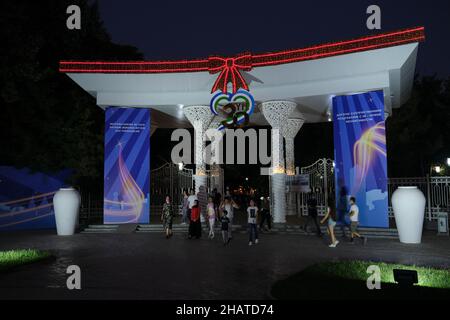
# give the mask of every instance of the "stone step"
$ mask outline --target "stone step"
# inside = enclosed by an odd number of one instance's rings
[[[82,231],[80,232],[82,233],[115,233],[118,231],[115,229],[86,229]]]
[[[80,232],[83,233],[115,233],[118,231],[119,227],[119,225],[111,224],[99,224],[97,225],[89,225]]]
[[[120,226],[119,225],[113,224],[91,224],[87,226],[87,228],[104,229],[116,229]]]

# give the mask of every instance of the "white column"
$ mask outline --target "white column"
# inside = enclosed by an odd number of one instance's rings
[[[195,181],[195,188],[197,194],[201,185],[207,187],[206,165],[203,159],[204,154],[205,142],[205,133],[214,115],[210,110],[209,106],[205,105],[198,106],[187,106],[182,109],[186,117],[194,127],[195,142],[194,155],[196,167],[196,173],[194,177]]]
[[[292,118],[288,119],[283,131],[286,144],[286,173],[289,177],[295,175],[295,151],[294,140],[298,132],[304,123],[304,119],[296,119]],[[287,195],[287,215],[296,215],[295,204],[295,192],[289,191]]]
[[[263,102],[260,106],[261,111],[266,119],[272,127],[272,143],[271,147],[272,153],[272,190],[271,201],[273,201],[273,211],[274,223],[286,223],[286,208],[285,185],[286,176],[285,169],[283,151],[283,131],[289,117],[292,112],[296,107],[296,103],[290,101],[278,100],[276,101],[269,101]]]
[[[211,183],[211,187],[212,189],[217,188],[218,192],[219,192],[223,195],[222,181],[221,172],[220,162],[219,161],[215,161],[210,164]],[[218,128],[223,118],[222,118],[218,116],[214,116],[208,127],[208,129],[217,130],[217,134],[218,134],[222,135],[220,139],[223,139],[224,131],[219,131]],[[221,154],[219,155],[215,154],[215,156],[217,160],[222,159],[222,155]],[[220,150],[214,150],[222,153],[223,151],[222,152],[222,147],[221,145]],[[214,143],[218,143],[216,140]]]

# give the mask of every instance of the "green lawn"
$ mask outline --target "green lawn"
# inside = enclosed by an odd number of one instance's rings
[[[30,249],[25,249],[23,250],[18,250],[0,251],[0,272],[11,268],[17,266],[31,263],[39,261],[50,257],[50,253],[43,251],[36,250]]]
[[[274,284],[271,292],[274,297],[278,299],[326,299],[385,298],[450,298],[450,269],[439,269],[424,267],[409,266],[397,264],[365,261],[343,261],[341,262],[329,262],[312,265],[302,271]],[[419,283],[413,288],[408,289],[400,288],[395,283],[393,277],[393,269],[403,269],[416,270],[418,273]],[[369,275],[366,271],[369,265],[375,265],[379,266],[381,273],[381,290],[367,290],[366,281]]]

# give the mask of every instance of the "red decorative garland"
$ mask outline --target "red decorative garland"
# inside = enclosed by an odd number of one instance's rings
[[[351,40],[324,44],[305,48],[253,55],[249,53],[242,54],[228,58],[213,56],[206,59],[170,61],[133,61],[119,62],[97,61],[60,61],[59,71],[66,73],[166,73],[189,72],[208,72],[212,74],[220,73],[212,89],[212,93],[219,89],[223,92],[227,93],[227,84],[231,82],[233,86],[233,94],[240,88],[248,90],[248,86],[240,71],[249,71],[255,67],[269,66],[323,58],[333,56],[376,49],[410,43],[424,41],[425,37],[424,27],[418,27],[393,32],[359,38]]]

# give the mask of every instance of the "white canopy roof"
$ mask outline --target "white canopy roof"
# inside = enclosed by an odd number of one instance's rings
[[[292,117],[304,118],[306,122],[321,122],[328,121],[327,111],[331,111],[331,96],[383,89],[385,96],[385,104],[386,112],[391,113],[392,108],[399,108],[410,96],[414,77],[418,42],[411,43],[305,61],[255,68],[248,72],[241,72],[257,102],[272,100],[290,100],[297,103],[297,109],[293,112]],[[184,73],[66,73],[71,79],[96,98],[98,105],[103,108],[108,106],[141,107],[154,109],[152,122],[159,128],[190,127],[182,111],[183,106],[194,105],[208,105],[212,96],[211,89],[218,75],[205,72],[186,72]],[[268,125],[260,111],[256,110],[250,121],[256,125]]]

